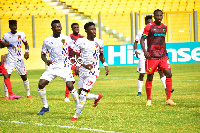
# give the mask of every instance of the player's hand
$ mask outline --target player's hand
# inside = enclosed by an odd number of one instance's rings
[[[144,55],[146,59],[149,59],[150,55],[149,52],[144,52]]]
[[[79,66],[76,66],[75,69],[75,75],[79,75]]]
[[[140,54],[140,53],[136,51],[135,54],[138,59]]]
[[[16,53],[16,48],[13,44],[12,47],[12,48]]]
[[[48,66],[53,63],[52,61],[48,60],[45,62]]]
[[[87,64],[89,65],[82,64],[82,66],[89,70],[91,70],[93,68],[93,64]]]
[[[24,57],[26,60],[29,58],[29,52],[25,52]]]
[[[109,71],[108,66],[105,66],[106,73],[106,77],[109,73]]]

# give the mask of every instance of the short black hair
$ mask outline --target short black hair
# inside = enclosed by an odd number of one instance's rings
[[[77,23],[72,23],[71,26],[72,29],[74,25],[80,25]]]
[[[158,9],[154,11],[154,16],[155,14],[155,13],[159,11],[163,14],[163,12],[159,9]]]
[[[51,25],[53,29],[53,24],[56,23],[60,23],[60,21],[58,20],[53,20],[51,24]]]
[[[84,29],[87,30],[88,27],[92,25],[96,26],[95,25],[93,22],[89,22],[84,25]]]
[[[152,15],[149,15],[145,17],[145,21],[149,20],[147,19],[152,19]]]
[[[17,25],[17,20],[9,20],[9,26],[13,25]]]

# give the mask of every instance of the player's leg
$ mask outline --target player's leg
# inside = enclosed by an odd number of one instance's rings
[[[147,59],[146,62],[145,66],[147,74],[146,87],[147,101],[146,106],[151,106],[151,96],[152,84],[154,72],[157,71],[157,67],[159,62],[159,60],[151,60]]]
[[[69,91],[67,86],[66,86],[65,99],[63,99],[67,102],[70,102],[69,97],[69,95],[70,91]]]
[[[158,72],[160,76],[160,78],[162,82],[165,89],[166,91],[166,77],[163,72],[163,71],[159,69]]]
[[[145,59],[140,59],[138,64],[137,71],[138,72],[140,73],[138,80],[138,92],[137,96],[141,96],[143,84],[143,78],[145,74],[146,70],[145,72]]]
[[[80,102],[77,107],[76,112],[71,121],[75,121],[79,118],[78,117],[82,110],[85,104],[86,100],[86,99],[88,92],[86,89],[82,89],[80,96],[79,94]]]
[[[166,77],[166,83],[167,97],[166,104],[169,105],[176,105],[176,103],[174,103],[171,99],[172,85],[172,76],[171,69],[170,65],[169,60],[166,56],[165,59],[164,57],[159,65],[160,67],[163,71]]]
[[[44,79],[40,79],[38,86],[38,92],[40,97],[43,104],[43,108],[36,114],[41,115],[42,115],[46,112],[49,111],[49,107],[47,101],[46,95],[46,91],[45,86],[48,85],[49,81]]]
[[[67,80],[66,85],[68,88],[72,97],[73,97],[74,101],[77,107],[79,103],[79,99],[77,91],[73,85],[73,81],[68,81]]]
[[[31,99],[35,98],[31,96],[30,93],[30,88],[29,81],[27,77],[27,74],[23,75],[20,75],[23,81],[25,89],[26,89],[27,94],[27,98]]]

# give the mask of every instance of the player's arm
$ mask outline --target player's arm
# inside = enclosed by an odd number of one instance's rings
[[[141,38],[141,48],[142,48],[144,52],[144,56],[145,56],[147,60],[150,56],[149,52],[147,52],[147,50],[145,48],[145,38],[146,40],[149,33],[151,25],[152,24],[147,24],[145,28],[144,27],[144,31]],[[147,45],[148,45],[148,44],[147,43]]]
[[[2,42],[0,38],[0,48],[8,47],[12,47],[13,51],[14,49],[16,53],[16,47],[12,44],[11,44],[7,41],[5,39],[5,43],[3,40]]]
[[[23,42],[25,46],[25,51],[24,58],[27,60],[29,57],[29,46],[26,40],[25,42]]]
[[[137,46],[138,42],[139,41],[135,40],[134,45],[134,51],[137,58],[140,58],[138,56],[139,54],[137,50]]]
[[[42,60],[49,66],[49,65],[53,63],[52,61],[47,59],[46,54],[47,53],[42,52],[41,55]]]
[[[104,53],[100,53],[100,57],[99,55],[100,59],[100,60],[103,64],[105,68],[106,72],[106,77],[109,73],[108,64],[106,63],[105,58],[103,54]]]

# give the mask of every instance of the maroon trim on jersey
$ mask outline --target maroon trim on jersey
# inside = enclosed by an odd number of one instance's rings
[[[151,53],[150,54],[150,58],[148,59],[158,59],[162,58],[166,56],[165,43],[165,37],[167,30],[167,26],[165,26],[162,22],[160,26],[157,25],[153,22],[152,22],[146,26],[144,31],[143,34],[143,35],[147,35],[147,52]]]
[[[75,43],[77,39],[80,38],[84,38],[84,36],[80,34],[77,35],[79,36],[75,36],[72,34],[70,34],[71,39],[75,41]]]

